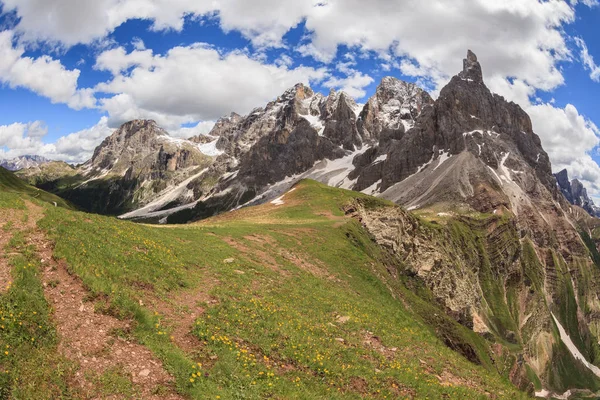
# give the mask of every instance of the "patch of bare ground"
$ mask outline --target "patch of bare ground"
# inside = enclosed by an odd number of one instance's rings
[[[243,237],[253,246],[251,247],[239,241],[229,237],[223,238],[226,243],[250,258],[260,260],[260,262],[285,276],[290,276],[289,272],[282,269],[279,263],[271,254],[277,254],[282,258],[302,270],[310,273],[318,277],[333,280],[338,280],[335,276],[330,274],[325,267],[321,266],[317,260],[313,260],[306,255],[299,252],[280,247],[275,239],[267,235],[256,234]]]
[[[164,369],[161,362],[145,347],[129,340],[118,337],[114,332],[121,331],[128,332],[131,322],[119,320],[111,316],[95,312],[93,304],[85,301],[88,294],[81,281],[67,272],[66,263],[53,259],[53,246],[40,229],[34,229],[27,237],[28,243],[35,248],[42,263],[42,277],[45,295],[53,311],[52,315],[59,337],[58,349],[65,356],[79,365],[73,384],[77,385],[89,399],[97,398],[98,391],[92,378],[110,370],[123,370],[129,377],[133,385],[142,398],[154,400],[162,399],[173,400],[184,399],[173,389],[173,379]],[[29,213],[28,228],[34,228],[38,220],[43,217],[43,208],[31,203],[26,203]]]
[[[0,294],[5,293],[10,288],[12,280],[11,269],[8,260],[9,254],[6,253],[5,249],[12,235],[9,231],[4,229],[6,225],[14,223],[7,210],[0,210],[0,218],[3,222],[0,228],[0,250],[1,254],[0,259]]]
[[[28,211],[9,209],[0,209],[0,294],[4,293],[10,288],[12,281],[11,268],[8,261],[9,257],[15,254],[7,253],[6,248],[15,231],[23,231],[35,228],[37,220],[39,219],[42,212],[42,208],[31,203],[27,202]]]
[[[342,226],[350,219],[347,215],[341,216],[337,216],[332,213],[334,212],[329,211],[325,211],[317,214],[319,216],[327,218],[327,219],[332,221],[336,221],[333,226],[335,228]]]
[[[436,376],[442,386],[459,386],[468,387],[475,390],[479,390],[479,387],[476,383],[464,378],[455,376],[454,374],[447,370],[444,370],[441,375]]]
[[[383,345],[379,337],[368,331],[367,330],[364,334],[363,344],[375,350],[389,359],[393,359],[395,356],[398,349],[396,348],[389,348]]]
[[[214,278],[207,278],[196,288],[179,291],[166,299],[149,298],[145,301],[147,306],[152,310],[162,316],[161,324],[169,328],[172,342],[179,348],[187,353],[192,354],[200,350],[202,344],[198,338],[191,333],[196,320],[204,313],[206,307],[219,302],[209,295],[210,290],[218,285],[219,281]]]
[[[252,247],[252,249],[240,241],[230,237],[225,237],[221,239],[230,246],[235,249],[239,251],[247,257],[254,261],[259,263],[268,267],[274,271],[279,273],[285,276],[289,276],[289,272],[281,269],[281,267],[275,258],[261,248]]]
[[[278,253],[285,259],[293,264],[300,269],[310,273],[317,277],[324,278],[331,280],[336,280],[337,278],[329,273],[325,267],[319,266],[317,262],[309,259],[306,255],[286,249],[279,249]]]

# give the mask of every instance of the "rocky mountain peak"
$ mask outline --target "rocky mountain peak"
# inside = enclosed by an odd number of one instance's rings
[[[566,168],[553,175],[556,179],[557,185],[561,192],[568,202],[582,208],[592,216],[596,217],[600,217],[600,208],[595,205],[593,201],[588,195],[587,190],[581,182],[577,179],[570,180]]]
[[[124,151],[128,149],[137,149],[141,151],[149,147],[150,142],[157,137],[161,135],[168,135],[167,132],[160,128],[154,120],[136,119],[123,124],[101,143],[95,150],[91,161],[92,165],[97,166],[102,169],[107,167]]]
[[[478,60],[476,55],[470,50],[467,51],[467,57],[463,61],[463,71],[459,75],[460,78],[467,80],[471,79],[476,82],[483,82],[483,75],[481,66]]]
[[[291,100],[298,100],[300,101],[310,97],[314,96],[314,93],[312,89],[302,83],[298,83],[291,88],[287,90],[278,98],[277,102],[288,102]]]
[[[128,179],[135,175],[141,180],[141,174],[150,175],[156,170],[172,172],[183,168],[187,168],[201,161],[205,156],[198,145],[191,141],[173,138],[153,120],[138,119],[124,123],[108,137],[95,149],[93,157],[86,165],[87,174],[91,176],[124,176]]]

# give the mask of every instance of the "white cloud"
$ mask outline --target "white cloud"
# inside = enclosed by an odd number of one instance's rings
[[[53,144],[54,148],[53,152],[45,154],[47,158],[64,160],[71,162],[84,162],[92,157],[94,149],[107,137],[114,131],[108,125],[108,121],[107,117],[102,117],[96,125],[62,137]]]
[[[0,81],[8,85],[12,88],[23,87],[49,99],[54,103],[65,103],[75,109],[94,106],[95,100],[90,90],[82,89],[77,89],[77,83],[80,73],[79,69],[68,70],[58,61],[46,55],[36,58],[22,56],[25,51],[22,47],[13,47],[13,31],[1,31],[0,36]]]
[[[594,7],[600,5],[600,2],[597,0],[571,0],[571,3],[574,5],[581,3],[589,7]]]
[[[151,65],[153,58],[153,54],[151,50],[135,50],[129,53],[128,54],[122,46],[102,52],[97,58],[93,69],[109,71],[115,76],[122,72],[127,70],[132,67],[137,66],[141,66],[147,68]]]
[[[359,99],[365,96],[366,92],[364,88],[374,82],[374,79],[370,76],[354,70],[347,70],[348,74],[345,78],[333,77],[330,78],[323,83],[323,86],[329,88],[334,88],[342,90],[352,97]]]
[[[145,44],[142,39],[138,37],[134,37],[131,43],[134,49],[137,50],[145,50],[146,48]]]
[[[200,121],[195,126],[191,127],[185,127],[174,130],[169,131],[169,134],[174,137],[187,139],[195,136],[208,134],[211,131],[215,124],[215,121]]]
[[[20,19],[16,29],[27,41],[42,41],[57,42],[66,46],[70,46],[80,43],[87,44],[103,38],[123,23],[130,19],[149,19],[153,21],[153,27],[158,30],[169,29],[182,30],[185,15],[204,15],[214,10],[213,5],[209,1],[181,0],[97,0],[92,1],[72,0],[3,0],[5,12],[15,11]]]
[[[300,66],[292,68],[282,65],[265,64],[238,51],[223,54],[205,44],[198,43],[190,46],[173,48],[164,55],[150,55],[150,51],[125,53],[124,49],[114,49],[99,55],[97,66],[114,72],[131,66],[131,72],[117,74],[111,81],[97,85],[96,91],[115,95],[100,101],[102,106],[109,113],[111,126],[136,118],[152,118],[169,129],[177,129],[180,124],[198,121],[210,121],[233,111],[243,114],[275,98],[288,88],[299,82],[306,83],[323,80],[327,75],[326,70]]]
[[[555,107],[550,104],[539,104],[526,107],[526,111],[530,114],[535,132],[540,136],[544,149],[548,152],[554,171],[557,172],[566,168],[571,179],[576,178],[582,181],[589,190],[591,195],[600,197],[600,166],[592,159],[591,154],[600,142],[598,136],[600,132],[594,124],[579,113],[575,106],[569,104],[563,109]]]
[[[278,66],[284,66],[289,68],[290,67],[294,64],[294,60],[288,55],[284,53],[283,53],[275,60],[275,64]]]
[[[47,129],[42,121],[36,121],[28,123],[12,123],[14,124],[0,126],[0,148],[4,147],[13,148],[27,148],[31,146],[31,144],[37,141],[47,133]]]
[[[600,82],[600,66],[597,65],[593,57],[589,52],[588,48],[584,40],[580,38],[576,37],[575,41],[580,49],[580,54],[581,60],[584,66],[590,73],[590,78],[596,82]]]
[[[96,146],[98,146],[105,137],[111,134],[112,130],[107,126],[107,118],[103,117],[95,126],[61,137],[54,143],[44,143],[43,139],[48,130],[43,121],[36,121],[28,123],[16,123],[0,126],[0,158],[12,158],[23,155],[36,154],[51,159],[77,163],[85,161],[91,157]]]

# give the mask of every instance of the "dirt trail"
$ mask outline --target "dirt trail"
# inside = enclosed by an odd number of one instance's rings
[[[205,312],[205,308],[209,305],[218,302],[208,294],[210,290],[219,284],[219,281],[213,278],[207,278],[200,287],[181,291],[171,297],[167,300],[152,298],[146,298],[145,302],[148,308],[160,314],[164,318],[160,323],[172,329],[170,334],[172,342],[182,350],[189,354],[193,354],[202,349],[202,344],[198,338],[191,333],[197,319]]]
[[[115,332],[127,332],[130,328],[129,323],[107,315],[95,313],[94,304],[85,301],[88,294],[81,281],[69,273],[64,262],[53,260],[53,246],[42,231],[36,228],[36,222],[43,217],[43,208],[28,202],[29,217],[28,228],[34,228],[27,238],[30,245],[34,246],[41,260],[43,271],[43,280],[45,296],[53,309],[53,317],[60,338],[59,351],[67,357],[80,365],[80,370],[76,373],[75,382],[89,398],[97,398],[97,392],[92,377],[100,375],[109,370],[124,370],[129,376],[141,399],[183,399],[173,389],[173,379],[164,369],[161,362],[145,347],[120,337]]]

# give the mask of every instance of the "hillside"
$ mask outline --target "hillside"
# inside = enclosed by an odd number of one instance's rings
[[[15,194],[29,197],[37,199],[41,201],[63,207],[69,207],[68,203],[60,197],[51,194],[25,183],[11,172],[0,166],[0,201],[5,202],[9,202],[13,200]]]
[[[305,180],[275,203],[248,208],[184,227],[151,227],[58,208],[17,194],[4,194],[11,201],[2,203],[3,241],[11,236],[0,270],[12,272],[12,283],[0,293],[0,312],[4,321],[0,334],[0,343],[5,351],[1,356],[0,395],[11,398],[87,398],[92,392],[102,398],[221,399],[248,398],[356,399],[361,398],[526,398],[509,383],[511,353],[497,352],[494,344],[455,322],[431,301],[431,294],[400,263],[375,244],[351,210],[357,208],[374,211],[396,206],[353,192],[330,188]],[[532,393],[534,385],[523,385]],[[465,355],[452,351],[444,342]]]

